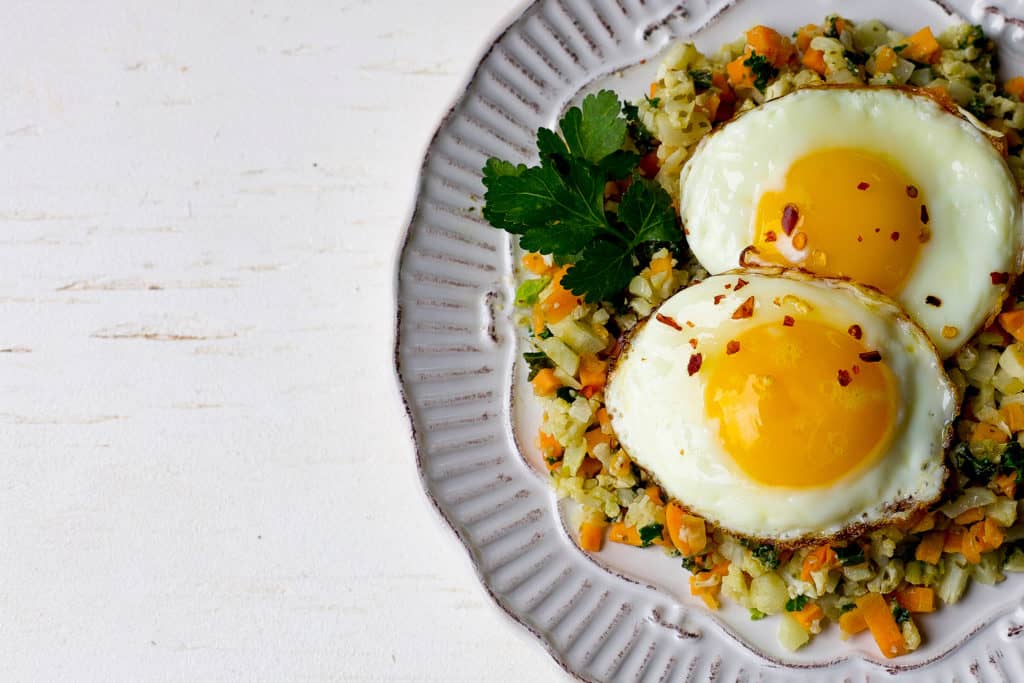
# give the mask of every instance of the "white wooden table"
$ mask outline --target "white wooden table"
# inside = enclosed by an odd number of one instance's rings
[[[0,80],[0,422],[6,454],[0,461],[0,672],[2,680],[308,680],[539,681],[565,678],[540,648],[490,604],[462,550],[429,507],[417,481],[408,430],[392,377],[393,267],[425,144],[493,31],[513,8],[509,2],[381,0],[124,2],[12,2],[4,3]]]

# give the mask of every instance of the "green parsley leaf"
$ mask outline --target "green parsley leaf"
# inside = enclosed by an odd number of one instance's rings
[[[534,379],[541,369],[553,367],[553,363],[545,353],[540,351],[535,351],[522,354],[529,368],[528,380]]]
[[[556,389],[556,397],[561,399],[567,403],[572,404],[576,399],[577,394],[575,390],[570,387],[563,386]]]
[[[987,38],[981,25],[972,25],[960,41],[959,40],[958,49],[964,49],[970,47],[984,48],[987,44]]]
[[[845,603],[839,606],[839,611],[841,615],[852,610],[856,608],[856,604],[852,602],[848,602],[850,603]]]
[[[966,476],[971,482],[980,483],[987,483],[996,472],[996,463],[980,458],[974,457],[967,443],[961,442],[954,448],[952,456],[953,461],[960,473]]]
[[[627,287],[633,276],[632,258],[629,250],[609,241],[597,241],[587,246],[582,252],[580,258],[567,272],[562,279],[561,284],[575,293],[582,294],[588,302],[598,302],[609,298]]]
[[[521,307],[530,306],[537,302],[539,295],[547,286],[551,282],[551,277],[540,277],[525,280],[519,285],[516,291],[516,305]]]
[[[694,573],[700,569],[698,562],[700,556],[693,556],[691,557],[683,557],[681,560],[682,567],[688,571]]]
[[[662,536],[663,525],[659,523],[653,523],[642,527],[638,530],[642,546],[645,547],[649,546],[653,541]]]
[[[569,149],[572,154],[596,164],[603,158],[621,147],[625,139],[627,126],[626,121],[618,117],[621,107],[617,94],[608,90],[603,90],[598,93],[589,95],[583,99],[582,109],[574,107],[567,111],[559,125]]]
[[[969,112],[977,118],[982,119],[986,118],[986,107],[984,99],[980,95],[975,95],[967,105],[966,108]]]
[[[743,61],[743,65],[749,68],[754,76],[755,80],[754,84],[757,89],[763,93],[767,87],[770,80],[774,79],[779,74],[778,69],[772,66],[766,56],[757,54],[756,51],[752,51],[750,57]]]
[[[862,547],[854,542],[844,547],[833,547],[833,551],[836,555],[839,561],[841,566],[848,566],[862,564],[865,560],[865,556]]]
[[[559,135],[550,129],[544,128],[539,128],[537,136],[537,144],[539,153],[542,159],[556,157],[564,159],[569,157],[569,151],[565,143]]]
[[[690,70],[688,74],[694,82],[694,86],[697,91],[701,91],[706,90],[712,86],[713,80],[712,71],[705,69],[700,70]]]
[[[617,180],[621,180],[630,176],[633,171],[638,165],[641,157],[635,153],[623,150],[618,150],[602,159],[598,165],[608,179]]]
[[[623,104],[622,111],[627,123],[627,131],[634,144],[641,153],[646,153],[651,151],[656,145],[652,134],[639,119],[639,110],[637,106],[628,102]]]
[[[660,98],[656,97],[652,98],[645,95],[645,99],[649,106],[653,108],[657,108],[660,103]]]
[[[767,570],[773,570],[779,567],[780,562],[777,550],[771,545],[766,543],[753,546],[750,548],[755,559]]]
[[[893,50],[898,54],[905,50],[908,47],[907,44],[901,44],[899,45],[893,46]]]
[[[633,231],[633,245],[643,242],[654,241],[673,241],[679,238],[675,212],[669,194],[658,184],[649,180],[635,179],[623,196],[619,208],[619,218]]]
[[[787,601],[785,605],[785,610],[788,612],[800,612],[810,600],[809,596],[799,595]]]
[[[751,621],[757,621],[765,618],[766,614],[758,609],[754,608],[750,608],[749,611]]]
[[[1003,473],[1015,473],[1015,480],[1018,484],[1024,481],[1024,450],[1016,440],[1011,440],[1002,454],[1000,460],[999,470]]]
[[[910,614],[908,610],[897,604],[893,606],[892,612],[897,624],[901,625],[911,619]]]

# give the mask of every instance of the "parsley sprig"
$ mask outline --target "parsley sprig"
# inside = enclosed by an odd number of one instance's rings
[[[634,253],[649,242],[677,242],[683,237],[669,196],[659,185],[638,175],[639,154],[624,150],[629,122],[621,114],[623,107],[615,93],[606,90],[586,97],[580,107],[571,107],[558,124],[562,135],[541,127],[536,138],[541,163],[537,166],[516,165],[496,158],[488,159],[484,168],[485,204],[482,215],[495,227],[520,236],[520,244],[526,250],[554,255],[556,260],[572,264],[562,280],[562,285],[591,303],[607,299],[624,290],[634,274]],[[628,179],[632,182],[622,196],[616,212],[606,211],[604,191],[607,182]]]

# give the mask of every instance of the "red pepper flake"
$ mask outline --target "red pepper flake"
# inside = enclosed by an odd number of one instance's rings
[[[781,223],[782,228],[785,234],[789,236],[796,226],[799,220],[799,214],[798,209],[795,204],[790,203],[785,206],[783,211]]]
[[[923,244],[929,242],[931,237],[931,232],[926,226],[922,226],[922,228],[918,236],[918,241]]]
[[[845,387],[849,385],[851,381],[851,377],[850,372],[844,369],[838,369],[838,382],[840,386]]]
[[[942,304],[941,300],[937,297],[933,295],[927,295],[925,301],[926,304],[931,306],[940,307]]]
[[[755,300],[753,296],[746,299],[734,312],[731,317],[735,320],[743,319],[752,317],[755,304]]]
[[[919,193],[917,188],[911,184],[906,187],[906,193],[908,197],[912,198],[917,198]]]
[[[773,242],[777,241],[777,234],[773,231],[767,231],[764,236],[764,240],[766,243]]]
[[[857,185],[857,189],[862,191],[866,190],[871,186],[866,182],[861,182]]]
[[[860,235],[857,236],[857,241],[859,242],[863,242],[863,237]]]
[[[687,368],[689,376],[692,376],[700,370],[702,363],[702,356],[699,352],[694,354],[692,354],[689,360]]]
[[[690,338],[688,341],[692,348],[696,349],[698,344],[698,340],[695,338]]]
[[[873,350],[874,351],[863,352],[859,354],[859,358],[863,361],[867,363],[873,363],[881,361],[881,355],[879,351]]]
[[[876,234],[879,233],[880,233],[880,228],[876,228],[874,231]]]
[[[692,328],[695,326],[693,322],[689,320],[685,321],[685,323],[687,326]]]
[[[678,331],[682,331],[682,327],[672,318],[659,313],[655,315],[657,321]]]
[[[749,283],[741,278],[739,278],[736,283],[734,291],[738,291],[748,284],[750,284]]]
[[[858,340],[862,338],[862,330],[860,326],[856,324],[852,324],[848,329],[848,333],[853,337]]]
[[[795,320],[791,315],[785,315],[783,319],[783,326],[788,327],[794,326]]]
[[[1010,276],[1009,272],[991,272],[990,275],[991,281],[993,285],[1002,285],[1008,283]]]
[[[724,293],[719,295],[716,295],[713,299],[714,305],[716,305],[720,304],[725,297]]]
[[[858,375],[860,371],[860,369],[859,365],[854,364],[851,369],[854,375]]]
[[[920,217],[921,223],[927,225],[929,222],[929,215],[926,207],[923,203],[921,206]]]
[[[737,340],[731,340],[727,343],[726,350],[727,355],[731,355],[737,353],[740,349],[740,342]]]
[[[732,288],[732,284],[730,283],[728,283],[724,285],[724,287],[727,291],[728,290]]]
[[[900,234],[898,231],[893,231],[890,236],[892,240],[894,242],[899,240]]]

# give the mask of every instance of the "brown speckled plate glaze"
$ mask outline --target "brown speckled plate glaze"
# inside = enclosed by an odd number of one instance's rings
[[[960,19],[981,24],[999,43],[1004,75],[1024,73],[1024,3],[1019,0],[690,0],[540,0],[529,5],[493,39],[461,96],[439,126],[424,160],[415,206],[398,263],[396,365],[412,428],[419,471],[427,496],[467,550],[486,590],[507,614],[531,632],[564,669],[583,680],[606,681],[762,681],[881,680],[893,674],[914,681],[1024,681],[1024,575],[1013,575],[996,587],[973,585],[962,602],[919,620],[927,644],[900,660],[884,661],[866,633],[842,642],[834,627],[797,653],[784,652],[775,641],[776,620],[750,621],[746,611],[732,604],[713,615],[688,596],[687,573],[657,549],[638,550],[612,544],[599,554],[587,555],[576,547],[555,497],[540,470],[533,439],[540,415],[526,393],[517,401],[525,377],[516,361],[522,343],[512,322],[515,250],[507,235],[489,227],[480,215],[482,165],[489,155],[532,163],[536,128],[553,125],[564,107],[592,89],[611,87],[627,98],[637,98],[653,74],[659,53],[674,40],[692,39],[704,50],[713,50],[758,22],[789,30],[837,11],[855,20],[877,17],[906,32],[928,23],[937,30]]]

